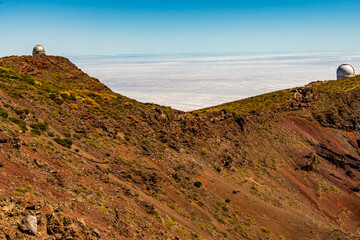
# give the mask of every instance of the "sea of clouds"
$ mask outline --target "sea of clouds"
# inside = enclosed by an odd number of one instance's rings
[[[336,68],[343,63],[352,63],[356,69],[360,69],[360,52],[355,53],[331,53],[257,54],[177,54],[143,55],[93,56],[69,57],[76,65],[91,76],[95,77],[116,92],[142,102],[149,102],[167,106],[186,111],[198,109],[277,90],[305,85],[310,82],[336,79]]]

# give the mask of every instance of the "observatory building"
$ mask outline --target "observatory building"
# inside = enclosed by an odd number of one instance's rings
[[[36,45],[33,49],[32,55],[35,56],[42,54],[46,54],[45,51],[44,47],[41,45]]]
[[[337,70],[337,80],[340,80],[344,78],[353,77],[355,76],[355,71],[354,67],[350,64],[343,64],[339,66]]]

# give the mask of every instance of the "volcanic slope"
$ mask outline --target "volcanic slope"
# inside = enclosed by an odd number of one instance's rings
[[[67,59],[62,57],[40,55],[36,57],[24,56],[3,57],[0,61],[0,239],[293,239],[359,239],[360,221],[359,171],[360,123],[360,78],[356,77],[337,81],[315,82],[304,87],[280,91],[188,113],[153,104],[144,104],[115,93],[97,80],[84,73]],[[29,216],[36,217],[37,227],[30,227]]]

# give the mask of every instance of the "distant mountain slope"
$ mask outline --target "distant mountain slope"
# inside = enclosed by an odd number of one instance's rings
[[[352,98],[357,96],[360,86],[360,77],[357,76],[352,78],[346,78],[341,80],[321,82],[321,81],[311,83],[303,87],[296,88],[277,91],[232,102],[194,111],[194,113],[202,114],[210,112],[215,112],[225,110],[237,113],[244,114],[256,111],[264,111],[262,112],[285,110],[294,110],[308,106],[315,110],[323,111],[325,109],[336,108],[341,106],[352,109],[356,108],[358,106],[353,100],[349,106],[348,98]]]
[[[65,58],[41,55],[36,57],[25,56],[0,58],[0,202],[0,239],[240,239],[359,239],[360,215],[360,182],[359,77],[337,81],[312,83],[302,88],[284,90],[188,113],[153,104],[144,104],[115,93],[97,80],[90,77]]]

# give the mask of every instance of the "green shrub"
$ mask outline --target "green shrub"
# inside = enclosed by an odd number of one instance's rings
[[[19,79],[24,81],[28,83],[29,84],[34,85],[35,83],[35,82],[31,77],[27,76],[20,76]]]
[[[230,201],[230,199],[228,198],[224,200],[226,201],[224,202],[229,203]]]
[[[76,97],[75,96],[71,94],[71,95],[66,98],[70,100],[76,101]]]
[[[1,128],[5,131],[6,131],[12,135],[16,134],[15,133],[15,132],[5,126],[2,125]]]
[[[77,139],[81,139],[81,136],[78,134],[74,133],[73,136],[73,137]]]
[[[67,99],[70,95],[69,95],[66,93],[61,93],[60,95],[63,99]]]
[[[201,230],[204,230],[205,228],[205,226],[201,223],[199,223],[198,226]]]
[[[4,118],[8,118],[9,115],[4,109],[0,108],[0,116]]]
[[[243,223],[247,226],[250,226],[251,224],[250,219],[248,219]]]
[[[107,210],[105,206],[101,206],[98,208],[100,212],[105,213],[107,212]]]
[[[48,132],[47,135],[51,137],[54,137],[54,133],[52,132]]]
[[[16,99],[22,98],[25,96],[23,96],[21,91],[17,90],[13,90],[13,91],[9,93],[9,96]]]
[[[56,94],[52,93],[49,95],[50,99],[54,100],[56,98]]]
[[[32,130],[31,128],[31,132],[32,132],[37,135],[41,135],[41,131],[38,129],[33,128]]]
[[[77,189],[69,189],[70,191],[76,194],[80,194],[81,192],[81,190]]]
[[[49,95],[50,99],[51,99],[56,103],[59,105],[63,104],[64,101],[63,98],[62,98],[56,94],[54,93],[52,93]]]
[[[37,135],[41,135],[42,131],[45,131],[47,129],[48,125],[46,122],[37,122],[39,123],[34,123],[29,126],[32,128],[31,131],[32,132]]]
[[[267,234],[270,234],[272,232],[270,230],[264,227],[261,227],[261,231]]]
[[[46,131],[48,127],[48,123],[46,122],[40,122],[32,124],[29,126],[34,129],[37,129],[41,131]]]
[[[166,203],[166,207],[167,206],[172,209],[174,210],[178,210],[180,208],[178,206],[168,203]]]
[[[72,145],[73,143],[74,142],[70,139],[68,138],[64,138],[66,139],[62,139],[67,143],[65,144]]]
[[[157,211],[154,211],[154,216],[156,220],[160,223],[162,223],[162,219],[160,215]]]
[[[25,183],[24,186],[25,187],[30,190],[33,190],[33,187],[30,185]]]
[[[166,218],[165,223],[168,229],[172,229],[172,228],[175,224],[175,222],[171,219],[167,219]]]
[[[57,103],[59,105],[63,104],[64,100],[61,98],[55,97],[57,98],[53,99],[55,103]]]
[[[21,193],[26,193],[26,190],[22,188],[15,188],[15,191]]]
[[[36,123],[30,124],[31,129],[32,128],[31,132],[35,133],[37,135],[41,135],[42,131],[45,131],[47,129],[48,125],[48,123],[44,122],[40,122]]]
[[[227,223],[217,214],[215,214],[213,215],[216,220],[221,223],[223,224]]]
[[[21,130],[25,132],[26,131],[28,130],[26,126],[26,122],[23,120],[18,118],[12,117],[10,117],[9,120],[14,123],[18,125],[21,129]]]
[[[200,188],[202,184],[200,181],[195,181],[197,182],[194,182],[195,187]]]
[[[56,137],[55,139],[54,137],[54,141],[59,144],[65,147],[70,148],[72,147],[70,146],[74,143],[73,142],[71,139],[67,138],[61,139],[60,137]]]
[[[71,138],[71,133],[69,132],[63,132],[64,136],[69,138],[70,136]]]
[[[199,238],[198,234],[194,233],[190,233],[190,237],[192,240],[197,239]]]
[[[206,156],[207,154],[207,153],[204,149],[200,151],[201,155]]]
[[[30,110],[29,109],[25,109],[19,110],[21,109],[17,109],[15,110],[16,114],[20,115],[24,113],[26,114],[26,115],[30,113]]]
[[[239,225],[235,227],[234,230],[238,233],[245,239],[252,239],[254,238],[250,237],[246,231],[243,226]]]

